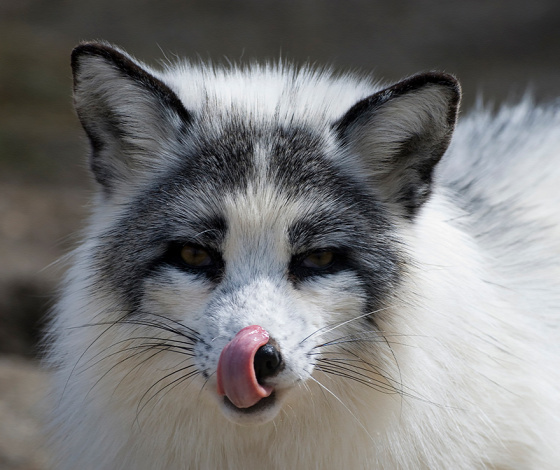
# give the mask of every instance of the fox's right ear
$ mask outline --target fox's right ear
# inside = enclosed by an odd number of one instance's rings
[[[72,67],[74,79],[74,103],[79,118],[89,138],[91,145],[90,165],[96,179],[110,195],[121,184],[127,186],[147,174],[158,170],[157,160],[174,156],[173,147],[187,131],[192,117],[175,93],[144,66],[122,51],[104,43],[82,43],[72,51]]]

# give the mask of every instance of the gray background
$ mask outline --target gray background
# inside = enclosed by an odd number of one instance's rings
[[[552,100],[560,94],[560,2],[556,0],[502,0],[440,1],[434,0],[348,1],[180,0],[90,0],[0,0],[0,469],[44,469],[46,454],[36,422],[42,410],[36,407],[45,387],[46,373],[37,368],[37,340],[43,313],[48,309],[62,271],[54,262],[75,243],[77,231],[82,224],[92,186],[85,170],[85,142],[71,105],[71,76],[68,57],[73,46],[81,40],[101,38],[117,44],[154,66],[158,59],[175,55],[215,60],[286,59],[332,65],[337,69],[352,69],[372,73],[389,82],[420,71],[435,69],[457,74],[464,86],[464,111],[471,107],[479,93],[491,104],[516,99],[530,86],[538,100]]]

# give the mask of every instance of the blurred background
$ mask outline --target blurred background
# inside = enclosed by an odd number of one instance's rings
[[[368,72],[389,82],[420,71],[435,69],[457,74],[464,86],[464,114],[480,96],[493,105],[516,99],[529,89],[539,101],[554,99],[560,95],[560,2],[556,0],[397,0],[377,1],[355,0],[96,0],[0,0],[0,469],[46,469],[47,450],[38,424],[46,406],[42,402],[49,375],[37,365],[40,354],[37,346],[44,315],[53,302],[57,284],[63,271],[55,262],[75,244],[93,188],[85,166],[86,143],[72,108],[69,56],[74,45],[83,40],[104,39],[119,45],[140,59],[157,66],[159,59],[181,56],[219,61],[282,58]]]

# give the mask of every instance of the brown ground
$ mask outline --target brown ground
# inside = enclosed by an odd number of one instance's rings
[[[47,458],[47,453],[44,441],[44,434],[41,430],[41,421],[45,414],[46,404],[43,400],[46,387],[48,374],[39,368],[35,362],[15,356],[0,357],[0,469],[21,470],[41,470],[46,468]]]
[[[2,264],[0,271],[0,470],[41,470],[46,468],[46,451],[40,423],[45,407],[44,400],[47,388],[47,373],[41,369],[36,359],[44,312],[52,302],[53,294],[63,269],[51,265],[68,249],[69,242],[64,240],[77,228],[81,218],[82,206],[78,202],[82,196],[75,190],[62,187],[38,187],[34,185],[22,185],[2,184],[0,188],[0,257]]]

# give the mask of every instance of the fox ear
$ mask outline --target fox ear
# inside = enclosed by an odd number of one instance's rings
[[[449,74],[426,73],[410,77],[355,104],[333,127],[350,158],[358,157],[360,165],[379,192],[380,196],[406,218],[412,218],[430,195],[434,169],[448,147],[455,124],[461,93],[459,82]]]
[[[120,184],[133,182],[141,175],[157,169],[156,160],[173,155],[170,148],[178,142],[177,135],[183,133],[192,118],[180,100],[168,86],[123,52],[103,43],[82,43],[74,49],[72,55],[72,67],[74,79],[74,99],[76,111],[91,143],[90,166],[97,180],[109,194]]]

